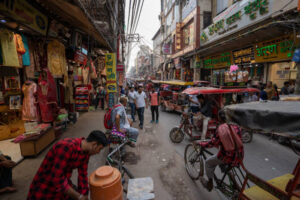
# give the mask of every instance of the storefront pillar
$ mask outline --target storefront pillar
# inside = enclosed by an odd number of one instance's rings
[[[297,66],[297,72],[295,84],[295,93],[296,95],[300,95],[300,63],[297,63],[296,68]]]
[[[192,80],[196,81],[200,81],[201,73],[200,69],[198,68],[194,68],[194,79]]]
[[[268,79],[268,70],[269,72],[268,68],[271,66],[266,63],[264,63],[264,67],[262,68],[264,68],[264,72],[263,83],[267,83]]]

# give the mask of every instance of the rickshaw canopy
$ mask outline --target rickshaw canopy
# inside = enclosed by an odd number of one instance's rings
[[[237,93],[252,93],[259,92],[259,90],[255,88],[242,88],[228,89],[224,89],[209,87],[194,87],[192,88],[188,88],[183,91],[183,93],[190,95],[208,94],[220,94]]]
[[[210,85],[210,82],[208,81],[194,81],[194,85],[197,86],[206,86]]]
[[[152,83],[156,84],[160,84],[161,81],[159,80],[151,80]]]
[[[249,129],[258,130],[262,130],[268,132],[274,132],[286,134],[292,137],[300,136],[300,101],[269,101],[267,102],[253,102],[240,104],[236,104],[230,105],[225,107],[226,116],[228,120],[241,126]]]
[[[160,81],[161,84],[173,85],[184,86],[193,86],[194,84],[194,82],[190,82],[178,81]]]

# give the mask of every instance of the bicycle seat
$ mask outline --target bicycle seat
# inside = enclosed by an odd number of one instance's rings
[[[115,144],[119,144],[121,143],[127,138],[126,134],[123,133],[118,131],[115,129],[110,129],[109,131],[108,129],[106,133],[108,138],[110,142],[111,143]]]

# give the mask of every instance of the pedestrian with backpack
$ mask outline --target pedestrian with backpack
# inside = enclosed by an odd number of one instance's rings
[[[137,141],[138,136],[139,132],[138,129],[131,127],[132,126],[132,122],[128,117],[126,113],[125,106],[126,108],[128,99],[124,96],[120,98],[120,103],[116,105],[105,114],[104,119],[104,124],[107,129],[112,129],[112,134],[119,135],[127,135],[131,140],[136,141]],[[128,144],[132,147],[135,147],[135,144],[131,142],[131,143]]]
[[[160,103],[160,96],[159,92],[155,91],[155,90],[154,86],[152,89],[151,87],[151,91],[149,95],[151,105],[151,109],[152,117],[151,123],[153,123],[155,122],[157,125],[159,121],[159,108],[158,110]],[[155,120],[155,116],[156,114],[156,118]]]

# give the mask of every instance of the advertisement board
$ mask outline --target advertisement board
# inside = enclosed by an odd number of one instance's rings
[[[216,69],[230,66],[232,62],[232,57],[230,52],[226,52],[224,53],[218,54],[211,56],[205,57],[203,60],[203,67],[206,69]]]
[[[117,76],[116,71],[116,54],[114,53],[107,53],[109,54],[105,54],[105,62],[106,74],[107,80],[106,84],[107,88],[107,93],[116,93],[117,91],[117,85],[116,80]]]
[[[286,35],[284,36],[283,36],[266,41],[258,43],[255,46],[255,51],[254,56],[255,54],[255,60],[257,63],[266,62],[270,62],[287,60],[291,60],[294,52],[298,44],[299,45],[300,44],[298,38],[295,42],[292,35]]]
[[[256,23],[268,17],[272,14],[272,10],[273,0],[243,0],[232,5],[219,15],[214,18],[213,24],[209,26],[200,33],[200,44],[205,45],[224,37],[234,33],[240,30]]]
[[[35,8],[31,5],[25,0],[7,0],[3,1],[0,1],[0,10],[1,14],[7,15],[12,18],[19,22],[20,22],[32,29],[42,34],[42,35],[46,35],[48,24],[48,19],[46,15],[42,14],[39,10]]]

